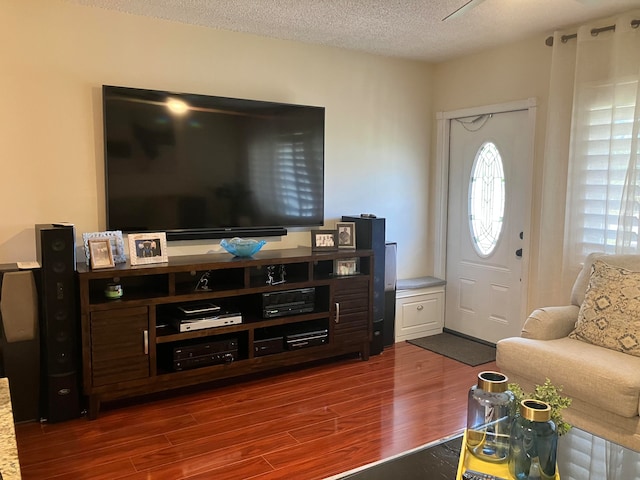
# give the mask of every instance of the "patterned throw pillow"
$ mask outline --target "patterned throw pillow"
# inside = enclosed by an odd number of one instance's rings
[[[584,301],[580,309],[575,329],[570,333],[569,337],[607,348],[640,357],[640,272],[633,272],[623,268],[610,266],[601,260],[596,260],[593,264],[591,274]]]

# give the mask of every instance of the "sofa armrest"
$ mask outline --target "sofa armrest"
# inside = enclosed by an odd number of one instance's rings
[[[547,340],[557,339],[565,337],[574,329],[578,317],[579,307],[572,305],[566,306],[546,307],[533,311],[524,323],[521,334],[521,337],[530,339]]]

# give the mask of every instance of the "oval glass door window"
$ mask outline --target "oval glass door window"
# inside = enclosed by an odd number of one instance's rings
[[[491,142],[485,142],[478,151],[472,168],[469,189],[469,206],[470,232],[474,248],[480,256],[487,257],[493,252],[499,240],[503,227],[505,203],[505,179],[502,158],[495,144]]]

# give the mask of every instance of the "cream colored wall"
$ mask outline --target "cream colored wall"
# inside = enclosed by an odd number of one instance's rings
[[[473,55],[441,63],[435,66],[433,87],[434,94],[433,107],[435,112],[443,112],[475,107],[504,103],[535,97],[537,101],[537,109],[535,143],[534,147],[532,212],[529,292],[535,287],[537,277],[536,270],[540,220],[539,215],[541,198],[540,193],[546,126],[547,106],[551,59],[551,48],[544,45],[544,37],[540,36]],[[435,149],[431,173],[431,208],[435,205],[434,197],[437,193],[434,188]],[[435,212],[431,209],[429,218],[434,218]],[[432,234],[430,241],[435,241]]]
[[[35,259],[34,223],[74,222],[78,233],[105,230],[101,94],[100,86],[106,84],[326,106],[326,197],[325,212],[327,228],[345,214],[374,213],[387,219],[387,240],[399,242],[398,271],[403,278],[429,274],[426,256],[429,158],[431,153],[432,107],[432,67],[424,63],[392,59],[355,52],[203,28],[75,5],[57,0],[0,0],[0,133],[0,201],[3,206],[0,222],[0,264]],[[219,249],[217,240],[206,243],[180,243],[170,245],[170,255]],[[287,247],[310,243],[308,231],[296,231],[279,240],[270,238],[268,247]]]

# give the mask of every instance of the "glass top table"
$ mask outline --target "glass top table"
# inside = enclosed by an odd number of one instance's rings
[[[627,480],[640,479],[640,453],[628,449],[573,427],[567,434],[559,437],[557,458],[559,475],[562,480]],[[331,477],[326,480],[411,480],[416,479],[441,480],[454,480],[456,476],[462,440],[462,431],[451,436],[383,460]]]

